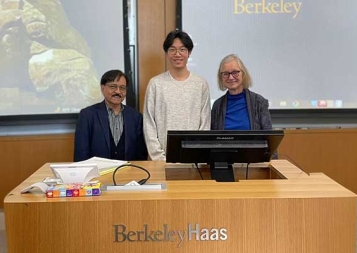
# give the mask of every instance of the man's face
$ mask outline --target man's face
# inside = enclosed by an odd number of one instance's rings
[[[180,39],[176,38],[173,43],[168,50],[166,54],[168,62],[170,63],[171,68],[177,69],[181,69],[186,68],[186,65],[190,54],[187,49],[181,41]]]
[[[101,90],[104,97],[106,101],[110,107],[115,107],[121,104],[125,98],[127,90],[126,89],[126,80],[124,76],[119,77],[121,78],[116,78],[113,82],[109,82],[104,85],[101,85]]]

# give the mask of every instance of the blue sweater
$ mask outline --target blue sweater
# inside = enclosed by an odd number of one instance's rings
[[[227,93],[227,105],[225,119],[225,125],[224,129],[227,130],[250,130],[251,128],[250,124],[248,111],[247,106],[245,90],[243,90],[243,92],[239,94],[233,95]]]

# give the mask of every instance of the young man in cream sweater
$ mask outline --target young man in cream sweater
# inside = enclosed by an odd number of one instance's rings
[[[147,87],[143,115],[145,139],[150,159],[153,160],[166,160],[166,152],[167,130],[210,130],[210,96],[208,84],[204,79],[193,73],[188,70],[186,65],[193,48],[193,43],[189,35],[182,31],[176,30],[169,33],[164,41],[163,46],[169,66],[169,70],[151,79]]]

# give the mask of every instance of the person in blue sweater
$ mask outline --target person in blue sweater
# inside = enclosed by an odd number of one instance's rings
[[[240,58],[236,55],[230,54],[221,61],[218,71],[218,83],[219,89],[223,91],[227,90],[226,94],[221,97],[214,102],[211,112],[211,130],[271,130],[272,126],[270,114],[268,108],[269,107],[268,100],[262,96],[249,90],[251,86],[252,82],[251,78],[247,69]]]

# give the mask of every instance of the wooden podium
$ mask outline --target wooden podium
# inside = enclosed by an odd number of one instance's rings
[[[52,175],[47,163],[7,195],[4,201],[7,239],[9,253],[62,252],[74,253],[81,252],[189,252],[295,253],[325,253],[334,252],[353,253],[355,249],[356,211],[356,195],[321,173],[307,174],[285,160],[272,161],[269,168],[250,168],[250,179],[245,181],[245,168],[239,168],[234,171],[240,182],[220,183],[209,180],[200,180],[196,169],[175,168],[165,169],[165,162],[131,162],[149,169],[151,173],[150,182],[167,182],[167,191],[150,191],[120,192],[104,191],[101,196],[93,197],[61,198],[48,199],[41,193],[20,194],[21,189]],[[143,178],[145,173],[135,168],[127,168],[117,172],[117,181],[126,182]],[[112,173],[100,178],[103,184],[112,184]],[[202,168],[204,178],[207,173]]]

